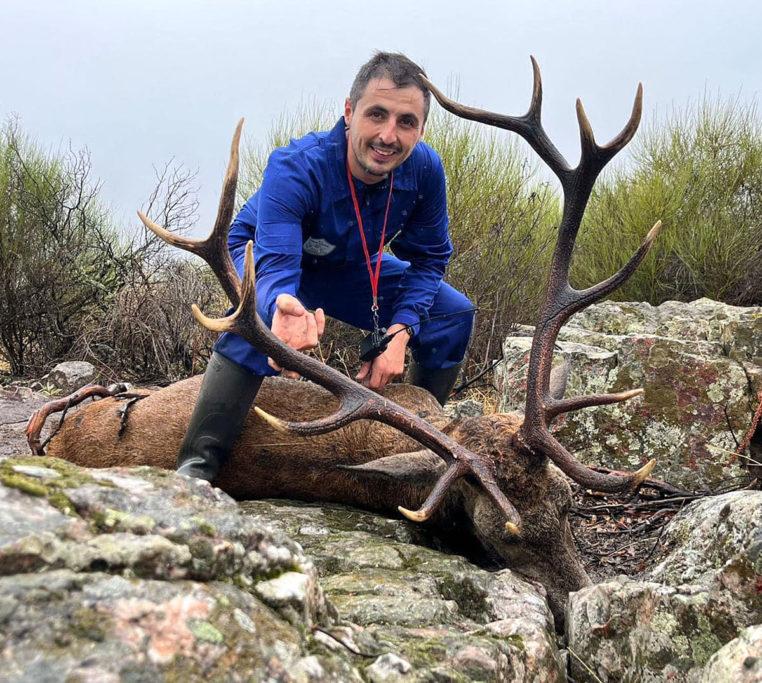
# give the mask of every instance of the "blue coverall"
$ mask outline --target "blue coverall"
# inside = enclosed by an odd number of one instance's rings
[[[297,297],[308,309],[323,308],[327,315],[366,330],[373,329],[371,285],[351,197],[346,168],[347,143],[343,118],[330,131],[310,134],[272,152],[259,190],[249,199],[231,225],[229,248],[238,272],[242,273],[246,242],[254,239],[258,312],[267,325],[271,325],[277,296],[283,292]],[[378,291],[379,321],[384,328],[396,323],[413,325],[409,346],[417,363],[428,370],[452,367],[463,359],[471,332],[473,312],[467,312],[428,322],[429,317],[469,310],[473,306],[466,297],[442,281],[452,248],[448,233],[445,178],[440,159],[431,147],[420,141],[408,159],[396,169],[385,239],[394,255],[383,253]],[[374,270],[389,190],[389,178],[372,185],[353,179]],[[225,333],[219,338],[214,350],[259,375],[275,375],[264,356],[235,334]]]

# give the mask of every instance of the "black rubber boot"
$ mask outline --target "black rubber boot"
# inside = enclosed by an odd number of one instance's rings
[[[219,354],[213,353],[206,369],[195,408],[178,456],[178,473],[211,481],[217,477],[220,469],[229,456],[233,445],[240,434],[249,411],[263,379]]]
[[[434,396],[441,405],[445,404],[456,382],[461,370],[461,364],[449,368],[432,370],[421,367],[416,361],[412,361],[409,370],[409,383],[427,390]]]

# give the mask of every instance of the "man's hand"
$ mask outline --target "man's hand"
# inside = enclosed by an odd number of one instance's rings
[[[320,307],[312,314],[294,297],[288,294],[280,294],[276,300],[276,307],[271,328],[273,334],[290,347],[300,351],[316,347],[323,333],[325,324],[325,316],[323,311]],[[268,364],[277,371],[283,370],[273,359],[268,358]],[[298,373],[291,371],[284,371],[283,376],[295,379],[299,377]]]
[[[405,329],[406,325],[395,324],[388,329],[387,334],[391,335],[398,331],[403,330],[394,336],[384,352],[371,361],[365,361],[355,379],[369,388],[378,391],[382,389],[391,381],[402,374],[404,370],[405,352],[410,336]]]

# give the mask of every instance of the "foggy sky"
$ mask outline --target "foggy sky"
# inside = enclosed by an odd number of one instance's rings
[[[22,129],[48,150],[89,147],[95,177],[102,181],[102,195],[120,219],[134,226],[134,211],[143,204],[155,182],[153,168],[173,159],[198,173],[201,220],[194,233],[206,234],[213,220],[232,131],[239,117],[246,117],[245,135],[260,141],[280,114],[311,98],[333,105],[338,117],[355,71],[377,49],[402,51],[421,64],[440,87],[457,82],[460,101],[504,113],[523,114],[531,93],[530,53],[538,59],[544,78],[544,126],[573,165],[579,156],[574,100],[581,97],[599,142],[610,140],[627,121],[638,81],[644,84],[646,118],[701,98],[707,92],[754,102],[762,86],[762,58],[758,47],[762,4],[732,0],[726,2],[645,0],[491,2],[487,0],[391,0],[384,3],[229,0],[0,0],[0,116],[18,115]]]

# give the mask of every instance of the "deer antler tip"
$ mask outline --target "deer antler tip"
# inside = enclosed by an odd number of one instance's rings
[[[514,536],[519,537],[521,533],[519,526],[510,521],[506,521],[505,526],[505,530],[510,534]]]
[[[196,304],[191,305],[193,315],[197,322],[205,328],[211,331],[220,333],[230,331],[231,327],[231,322],[235,317],[238,311],[230,316],[225,318],[216,319],[208,317],[202,312]]]
[[[650,475],[654,468],[656,464],[656,460],[652,458],[648,463],[635,473],[633,480],[634,486],[636,487],[642,484]]]
[[[663,226],[662,221],[658,220],[650,230],[647,236],[645,241],[650,245],[656,238],[658,234],[661,230]]]
[[[419,511],[413,511],[405,508],[401,506],[398,506],[398,510],[403,516],[412,521],[417,522],[422,522],[428,520],[428,515]]]
[[[278,431],[283,432],[287,432],[288,430],[283,421],[276,417],[268,413],[255,405],[254,409],[255,413],[264,420],[271,426]]]

